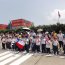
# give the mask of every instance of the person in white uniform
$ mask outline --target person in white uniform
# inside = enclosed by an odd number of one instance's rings
[[[46,53],[46,41],[45,37],[42,37],[41,42],[42,53]]]
[[[59,52],[58,50],[59,48],[59,43],[57,37],[53,39],[53,51],[55,55],[57,54],[58,56]]]
[[[1,42],[2,40],[2,49],[5,49],[6,39],[5,37],[2,37]]]
[[[65,54],[65,36],[64,34],[63,40],[63,44],[64,56]]]
[[[11,45],[13,50],[15,50],[15,46],[17,39],[16,41],[16,37],[12,37]]]
[[[63,35],[62,31],[59,31],[59,34],[56,36],[58,36],[58,40],[59,42],[60,48],[63,47],[63,39],[64,33]]]
[[[40,48],[41,40],[38,35],[37,37],[36,35],[36,49],[38,53],[40,52]]]

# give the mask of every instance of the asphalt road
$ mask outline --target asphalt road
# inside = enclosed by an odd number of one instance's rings
[[[61,58],[58,57],[60,56],[56,56],[48,57],[39,55],[37,56],[33,56],[23,63],[20,65],[27,65],[25,64],[30,65],[65,65],[65,58],[61,59]]]

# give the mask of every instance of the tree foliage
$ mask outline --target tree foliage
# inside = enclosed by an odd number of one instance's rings
[[[50,32],[55,31],[58,33],[59,30],[62,30],[65,34],[65,24],[64,24],[56,23],[58,24],[48,25],[40,25],[35,27],[35,26],[31,28],[31,29],[35,31],[40,28],[43,29],[44,33],[46,31]]]
[[[42,25],[34,26],[34,25],[30,27],[30,29],[35,31],[36,33],[37,31],[37,30],[41,28],[41,30],[42,28],[44,32],[48,31],[49,32],[56,31],[58,33],[59,30],[62,30],[65,34],[65,24],[64,24],[56,23],[58,24],[48,25]],[[15,32],[22,32],[23,31],[22,28],[23,27],[16,29],[12,29],[12,30],[8,28],[7,30],[0,30],[0,34],[2,31],[3,33],[12,32],[12,31]]]

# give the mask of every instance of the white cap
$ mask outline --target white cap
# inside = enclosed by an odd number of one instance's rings
[[[50,32],[45,32],[45,34],[48,34]]]

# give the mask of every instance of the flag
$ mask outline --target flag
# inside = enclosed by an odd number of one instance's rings
[[[61,16],[58,10],[58,15],[59,19]]]
[[[21,49],[23,49],[25,44],[24,41],[20,40],[19,39],[16,43],[16,46]]]

